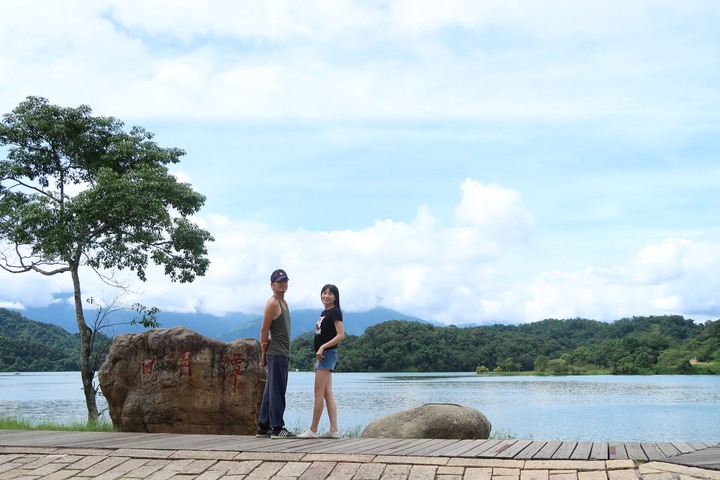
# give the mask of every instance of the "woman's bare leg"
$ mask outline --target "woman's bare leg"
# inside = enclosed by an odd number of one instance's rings
[[[330,422],[330,426],[329,431],[334,432],[338,432],[337,415],[337,408],[332,388],[332,371],[327,370],[328,374],[328,379],[325,386],[324,395],[325,402],[327,409]]]
[[[331,370],[323,369],[317,369],[315,372],[314,397],[313,416],[310,431],[317,432],[324,405],[325,393],[328,382],[331,381]]]

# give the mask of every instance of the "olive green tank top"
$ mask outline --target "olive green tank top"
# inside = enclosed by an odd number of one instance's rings
[[[281,312],[279,316],[271,322],[270,329],[270,343],[266,353],[270,355],[275,355],[279,356],[290,357],[290,341],[291,331],[290,314],[289,309],[285,309],[282,302],[275,296],[274,297],[280,306]]]

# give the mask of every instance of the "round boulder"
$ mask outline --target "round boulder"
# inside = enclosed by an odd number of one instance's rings
[[[372,422],[362,431],[361,438],[402,438],[425,439],[488,439],[491,431],[492,426],[488,419],[480,412],[472,408],[455,404],[441,403],[429,403],[416,408],[388,415]]]

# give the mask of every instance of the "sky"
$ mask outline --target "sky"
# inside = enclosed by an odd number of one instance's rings
[[[153,132],[159,146],[182,148],[186,153],[171,172],[207,198],[194,221],[211,232],[209,272],[191,284],[174,284],[154,268],[145,284],[130,276],[132,294],[121,298],[168,311],[224,315],[230,312],[260,313],[270,294],[269,273],[284,267],[291,281],[286,298],[291,309],[322,308],[319,289],[328,282],[339,286],[342,309],[356,312],[382,307],[443,324],[512,324],[577,317],[606,321],[635,316],[677,314],[699,321],[720,319],[720,131],[720,3],[715,0],[543,0],[270,0],[264,1],[0,0],[0,113],[7,113],[32,94],[64,107],[91,106],[94,115],[111,116]],[[71,298],[70,277],[0,273],[0,307],[36,308]],[[118,295],[83,271],[83,296],[107,300]]]

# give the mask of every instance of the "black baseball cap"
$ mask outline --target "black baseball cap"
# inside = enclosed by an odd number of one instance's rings
[[[289,279],[285,271],[281,269],[279,269],[274,271],[271,275],[271,282],[277,282],[285,280],[289,280]]]

